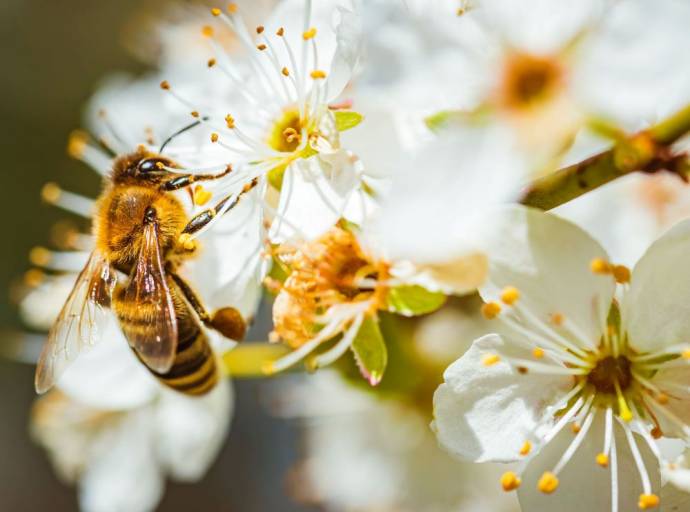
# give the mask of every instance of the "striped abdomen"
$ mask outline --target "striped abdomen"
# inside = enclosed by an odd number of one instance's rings
[[[180,296],[175,284],[169,281],[169,286],[175,307],[178,332],[178,341],[174,363],[168,373],[160,374],[147,367],[158,380],[167,386],[180,392],[191,395],[202,395],[213,389],[218,381],[218,371],[214,355],[207,338],[194,314]],[[130,330],[152,329],[143,313],[144,309],[131,304],[126,304],[118,300],[115,307],[125,337]]]

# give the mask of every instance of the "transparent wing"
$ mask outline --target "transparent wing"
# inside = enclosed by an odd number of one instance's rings
[[[145,224],[143,244],[124,296],[124,303],[130,307],[137,308],[137,325],[128,326],[124,331],[129,342],[147,366],[158,373],[167,373],[173,364],[178,340],[178,331],[174,305],[161,257],[156,224]]]
[[[117,281],[116,273],[104,256],[95,250],[90,256],[85,267],[77,278],[75,284],[49,334],[38,361],[35,379],[35,386],[38,393],[44,393],[54,385],[68,366],[74,361],[81,352],[93,346],[104,332],[111,314],[108,310],[111,304],[112,294]]]

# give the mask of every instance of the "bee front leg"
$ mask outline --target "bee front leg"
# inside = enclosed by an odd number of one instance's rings
[[[208,327],[215,330],[227,338],[237,341],[242,341],[246,332],[246,323],[237,309],[230,307],[224,307],[216,310],[212,316],[207,312],[199,298],[194,291],[183,278],[171,270],[167,270],[167,274],[171,277],[189,304],[197,314],[200,320]]]
[[[250,183],[246,184],[239,194],[227,196],[212,208],[205,210],[193,217],[184,229],[182,233],[190,235],[199,231],[207,225],[221,212],[226,213],[233,209],[239,202],[244,194],[252,190],[258,183],[258,179],[254,178]]]
[[[218,179],[228,175],[232,170],[232,166],[228,165],[224,171],[218,174],[190,174],[177,176],[166,181],[161,184],[161,190],[168,191],[174,191],[182,189],[200,181],[210,181]]]

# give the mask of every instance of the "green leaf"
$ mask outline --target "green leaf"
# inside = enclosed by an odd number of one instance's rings
[[[381,380],[387,365],[388,356],[386,346],[377,321],[367,316],[364,320],[351,346],[353,352],[358,366],[361,373],[371,386],[376,386]]]
[[[319,153],[309,145],[306,145],[305,148],[300,151],[296,158],[289,160],[288,163],[281,164],[268,171],[268,180],[270,185],[279,191],[281,190],[285,171],[290,163],[298,158],[307,159]]]
[[[431,292],[420,286],[416,285],[405,285],[389,289],[387,299],[387,307],[388,311],[405,316],[415,316],[430,313],[441,307],[446,302],[446,297],[443,293],[437,292]]]
[[[339,132],[342,132],[351,129],[355,127],[362,122],[363,116],[357,112],[351,111],[335,111],[335,117],[336,127]]]

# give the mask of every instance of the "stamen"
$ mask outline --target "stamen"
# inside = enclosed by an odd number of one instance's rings
[[[520,449],[519,454],[522,456],[526,456],[530,453],[532,448],[532,444],[528,440],[524,442],[524,443]]]
[[[42,199],[48,203],[83,217],[90,217],[94,209],[95,201],[80,195],[70,192],[65,191],[54,183],[50,182],[43,186],[41,193]]]
[[[509,492],[517,489],[521,484],[521,480],[513,471],[508,471],[503,474],[500,479],[501,485],[504,491]]]
[[[501,294],[501,301],[505,304],[510,306],[514,304],[520,297],[520,293],[518,289],[509,285],[508,287],[504,288]]]
[[[482,315],[487,319],[491,319],[496,318],[501,311],[501,307],[498,303],[494,302],[489,302],[482,305],[481,310]]]
[[[365,316],[364,313],[360,313],[355,318],[353,322],[341,339],[332,349],[318,356],[314,361],[314,369],[326,366],[332,363],[345,353],[352,343],[360,328]]]
[[[593,273],[602,275],[611,274],[613,270],[612,266],[609,262],[602,258],[593,258],[590,264],[590,269]]]
[[[568,447],[554,468],[552,474],[554,475],[558,475],[571,459],[583,441],[590,428],[596,413],[596,409],[593,409],[587,416],[581,428],[578,432],[575,438]]]
[[[543,349],[539,347],[535,347],[532,352],[533,356],[537,359],[541,359],[543,358],[545,353]]]
[[[322,70],[312,70],[310,74],[311,78],[315,80],[325,79],[326,77],[326,72]]]
[[[317,32],[316,28],[313,27],[303,33],[303,40],[307,41],[308,40],[312,39],[316,36]]]
[[[544,472],[538,482],[537,487],[540,491],[546,494],[550,494],[554,492],[557,488],[559,483],[557,476],[550,472]]]
[[[613,269],[613,275],[617,283],[622,284],[626,284],[630,282],[631,272],[629,268],[623,265],[615,265]]]
[[[641,478],[643,490],[643,494],[640,495],[640,499],[638,504],[641,509],[655,508],[659,504],[659,500],[657,496],[652,493],[651,484],[650,479],[638,447],[636,443],[631,429],[625,424],[621,423],[632,454]]]

